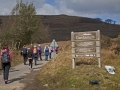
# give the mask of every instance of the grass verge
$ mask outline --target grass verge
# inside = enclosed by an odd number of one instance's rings
[[[76,65],[75,69],[72,69],[71,51],[71,47],[67,45],[65,48],[65,50],[58,54],[58,55],[55,61],[51,61],[44,67],[43,68],[35,78],[36,86],[39,89],[37,90],[41,90],[40,88],[42,88],[42,90],[115,90],[119,90],[120,86],[120,65],[119,67],[120,60],[120,56],[116,55],[111,51],[103,50],[101,51],[102,55],[102,66],[100,69],[98,66],[97,58],[96,60],[92,59],[80,59],[76,60]],[[106,65],[110,65],[115,67],[115,74],[113,75],[109,74],[105,69],[104,66]],[[93,86],[89,85],[89,80],[98,80],[100,84],[99,86],[95,85]]]

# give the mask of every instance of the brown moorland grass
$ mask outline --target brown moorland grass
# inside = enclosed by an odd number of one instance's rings
[[[20,53],[20,50],[16,51],[18,50],[14,51],[12,51],[12,59],[13,57],[12,63],[12,67],[20,64],[21,63],[23,63],[23,58]]]
[[[103,50],[101,51],[102,55],[102,67],[100,68],[99,69],[97,60],[93,63],[91,63],[93,59],[88,60],[86,59],[79,59],[76,61],[80,63],[76,65],[75,69],[72,69],[71,54],[71,43],[69,42],[68,41],[66,45],[63,43],[64,49],[59,53],[55,61],[51,61],[44,67],[43,68],[36,77],[35,79],[36,85],[33,87],[35,87],[39,90],[41,90],[40,88],[42,88],[42,90],[115,90],[119,90],[120,86],[120,80],[119,82],[120,76],[120,67],[119,65],[120,61],[120,57],[119,55],[115,55],[113,51],[107,50]],[[109,74],[105,69],[104,66],[106,65],[110,65],[115,67],[115,74],[113,75]],[[97,85],[93,86],[89,85],[89,80],[98,80],[100,84],[98,87]],[[81,63],[81,62],[85,62],[86,63]]]

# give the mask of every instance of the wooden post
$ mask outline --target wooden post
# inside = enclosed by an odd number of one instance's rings
[[[73,58],[72,61],[72,67],[74,70],[75,66],[75,58]]]
[[[98,59],[98,67],[101,67],[101,60],[99,56]]]
[[[98,59],[98,67],[99,67],[103,66],[101,64],[101,48],[100,39],[101,41],[100,37],[101,39],[100,34],[100,30],[97,30],[98,34],[99,46],[99,54],[100,52]]]

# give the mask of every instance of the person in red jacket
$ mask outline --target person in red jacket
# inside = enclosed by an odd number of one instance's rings
[[[11,62],[12,62],[12,54],[11,51],[9,50],[7,45],[4,45],[1,51],[1,57],[0,58],[1,58],[2,69],[3,68],[3,79],[4,79],[6,85],[8,82],[9,71],[11,66]],[[5,54],[7,55],[8,62],[3,62],[4,57],[6,59],[6,57]],[[6,54],[7,53],[7,54]]]
[[[39,51],[36,45],[34,45],[34,47],[32,49],[34,62],[35,62],[35,65],[37,65],[37,63]]]

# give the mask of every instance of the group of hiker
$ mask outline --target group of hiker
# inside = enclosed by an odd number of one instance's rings
[[[44,52],[45,60],[45,61],[49,61],[47,60],[51,59],[51,54],[53,51],[53,47],[50,47],[47,43],[45,46],[43,51],[42,48],[40,44],[38,45],[34,45],[33,47],[27,48],[26,45],[24,45],[21,51],[21,55],[23,56],[24,65],[26,65],[27,60],[29,60],[29,65],[30,67],[28,68],[32,69],[32,64],[34,59],[34,64],[37,65],[37,62],[39,59],[42,60],[42,52]],[[55,48],[56,54],[58,53],[58,47]]]
[[[29,60],[29,70],[30,68],[32,71],[32,67],[33,59],[36,66],[37,65],[37,61],[39,57],[41,61],[42,59],[43,61],[42,57],[42,51],[43,53],[44,51],[45,59],[46,61],[50,60],[48,58],[52,59],[51,58],[51,54],[53,51],[53,47],[50,47],[47,43],[45,46],[43,52],[42,49],[42,48],[40,44],[38,45],[34,45],[33,47],[27,48],[26,45],[24,45],[21,51],[21,55],[23,56],[24,65],[26,65],[27,60]],[[9,71],[11,66],[12,58],[12,54],[7,45],[4,45],[1,51],[0,57],[1,59],[1,63],[3,71],[3,78],[5,82],[6,85],[8,82]],[[56,51],[56,55],[58,52],[58,47],[54,49]]]

